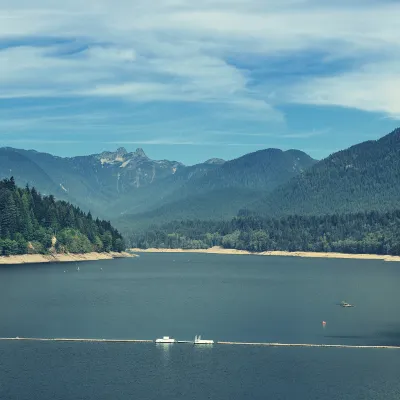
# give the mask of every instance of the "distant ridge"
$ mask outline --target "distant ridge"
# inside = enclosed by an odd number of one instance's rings
[[[247,154],[231,161],[227,161],[216,168],[205,170],[194,179],[189,179],[171,194],[165,197],[162,205],[146,212],[133,215],[126,215],[115,223],[123,229],[127,229],[129,225],[136,226],[170,221],[176,219],[224,219],[234,217],[244,205],[255,199],[260,198],[280,185],[314,165],[316,161],[303,152],[296,150],[283,151],[278,149],[267,149]]]
[[[261,200],[247,206],[248,209],[261,214],[278,216],[282,215],[297,214],[312,215],[339,212],[343,213],[376,210],[385,211],[400,208],[400,127],[389,134],[378,140],[364,142],[333,154],[325,159],[320,161],[310,168],[275,190]]]
[[[194,211],[201,216],[232,216],[247,202],[271,190],[312,165],[316,161],[301,151],[290,151],[286,152],[276,149],[261,150],[230,161],[214,158],[193,166],[187,166],[177,161],[150,159],[141,147],[129,153],[123,146],[114,151],[105,151],[99,154],[64,158],[36,151],[8,148],[0,148],[0,178],[8,178],[12,172],[19,186],[36,186],[41,193],[52,194],[58,199],[67,200],[83,209],[103,218],[116,219],[122,215],[151,213],[153,211],[162,218],[179,208],[179,215]]]

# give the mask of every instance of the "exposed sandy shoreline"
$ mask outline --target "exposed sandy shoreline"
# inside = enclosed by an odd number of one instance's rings
[[[243,255],[279,256],[305,257],[314,258],[325,258],[348,259],[364,259],[373,260],[396,261],[400,261],[400,256],[365,254],[354,254],[318,252],[298,252],[276,251],[259,252],[259,253],[233,249],[226,249],[219,247],[214,247],[207,249],[155,249],[157,248],[141,249],[135,248],[130,250],[137,253],[139,252],[162,253],[195,253],[218,254]]]
[[[63,262],[73,262],[88,261],[107,260],[117,258],[122,258],[135,257],[136,255],[125,252],[119,253],[115,252],[105,253],[101,253],[91,252],[93,253],[79,254],[54,254],[50,255],[30,254],[24,255],[4,256],[0,256],[0,264],[21,264],[40,263]]]

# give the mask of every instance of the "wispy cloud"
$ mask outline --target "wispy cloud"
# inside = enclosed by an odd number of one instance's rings
[[[398,21],[400,4],[386,0],[378,1],[330,2],[310,0],[207,0],[200,2],[192,0],[161,0],[154,4],[144,0],[120,0],[117,7],[111,0],[52,2],[45,0],[30,1],[26,0],[0,0],[0,100],[53,98],[70,99],[105,99],[135,104],[155,103],[205,104],[215,109],[204,116],[218,115],[231,120],[244,119],[266,126],[270,122],[283,123],[285,117],[278,107],[287,104],[333,105],[381,113],[397,119],[400,112],[400,29]],[[294,65],[286,84],[278,77],[280,70],[268,70],[269,63],[292,58],[308,52],[318,55],[317,63],[325,69],[323,74],[309,74]],[[311,138],[316,132],[282,133],[281,138]],[[328,69],[338,60],[348,60],[340,72]],[[3,127],[27,123],[8,120]]]
[[[295,103],[319,105],[325,106],[330,105],[359,109],[364,111],[379,112],[386,114],[387,117],[394,119],[400,119],[400,58],[399,63],[395,65],[392,64],[388,66],[383,63],[373,64],[357,71],[351,71],[343,74],[330,77],[320,78],[313,78],[297,84],[288,91],[287,101]]]
[[[330,128],[327,128],[323,129],[314,129],[309,131],[301,132],[286,133],[281,135],[280,137],[287,139],[307,139],[312,138],[314,137],[328,134],[331,130]]]
[[[291,139],[295,138],[300,139],[306,139],[326,134],[328,134],[331,130],[329,127],[324,129],[313,129],[309,131],[298,131],[289,133],[275,132],[233,132],[219,131],[215,131],[207,132],[215,135],[230,136],[255,137],[264,138],[276,138]]]

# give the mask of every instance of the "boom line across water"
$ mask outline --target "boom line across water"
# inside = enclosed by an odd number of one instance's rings
[[[297,347],[342,348],[374,349],[400,349],[400,346],[380,345],[357,345],[335,344],[323,344],[301,343],[290,343],[268,342],[236,342],[218,341],[214,344],[225,345],[258,346],[271,347]],[[113,339],[79,338],[45,338],[23,337],[1,337],[0,341],[39,341],[46,342],[50,341],[63,342],[90,342],[113,343],[155,343],[155,340],[141,339]],[[189,344],[194,343],[191,341],[176,341],[177,344]]]

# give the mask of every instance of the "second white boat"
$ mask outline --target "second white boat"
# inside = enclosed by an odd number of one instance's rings
[[[200,334],[199,336],[196,335],[195,337],[194,344],[214,344],[214,341],[212,340],[205,340],[201,339],[201,338]]]

